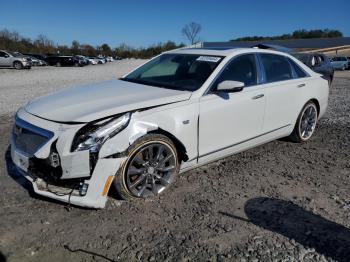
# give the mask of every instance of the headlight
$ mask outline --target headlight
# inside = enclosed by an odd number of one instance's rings
[[[130,112],[116,118],[110,118],[97,122],[92,123],[87,125],[80,130],[78,132],[75,137],[73,142],[71,151],[78,151],[89,150],[92,152],[98,152],[100,148],[106,140],[112,137],[124,129],[129,123],[131,116]]]

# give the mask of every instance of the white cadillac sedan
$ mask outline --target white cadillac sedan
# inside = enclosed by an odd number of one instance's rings
[[[179,173],[285,136],[295,142],[307,142],[313,134],[318,120],[326,112],[329,90],[327,81],[290,55],[273,51],[247,48],[231,49],[180,49],[161,54],[120,79],[77,87],[35,99],[24,106],[17,112],[11,140],[11,158],[15,168],[32,183],[35,193],[76,205],[103,209],[107,200],[108,192],[112,184],[123,199],[146,198],[163,193],[174,181]]]

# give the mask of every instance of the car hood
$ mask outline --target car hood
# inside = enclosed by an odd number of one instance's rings
[[[188,91],[181,91],[133,83],[120,80],[111,80],[98,83],[79,86],[61,91],[35,99],[30,102],[25,106],[25,110],[32,114],[45,119],[60,122],[88,122],[113,115],[134,110],[188,100],[192,93]]]

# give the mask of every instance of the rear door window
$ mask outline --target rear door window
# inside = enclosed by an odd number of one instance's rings
[[[267,82],[273,82],[284,81],[288,80],[293,79],[293,75],[291,66],[286,57],[280,55],[270,54],[259,54],[265,71],[266,81]]]

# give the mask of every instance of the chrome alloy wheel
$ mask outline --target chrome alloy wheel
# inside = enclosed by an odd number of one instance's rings
[[[304,140],[308,140],[312,135],[315,129],[317,121],[317,109],[315,105],[314,104],[310,104],[306,107],[305,107],[300,120],[299,125],[299,133],[300,137]]]
[[[140,148],[131,156],[125,171],[125,183],[130,193],[136,197],[144,198],[161,193],[173,180],[177,172],[177,162],[176,155],[172,148],[165,143],[157,142],[151,142],[151,143],[144,145]]]

